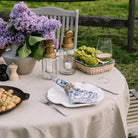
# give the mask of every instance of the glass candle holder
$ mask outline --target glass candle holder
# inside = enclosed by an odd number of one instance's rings
[[[61,74],[67,75],[71,75],[75,73],[75,69],[76,67],[75,63],[71,58],[71,57],[74,53],[74,49],[67,49],[63,48],[65,49],[61,49],[59,57],[59,70]]]
[[[54,50],[53,40],[52,39],[48,39],[47,41],[46,39],[46,47],[43,60],[42,61],[42,67],[43,77],[44,79],[48,79],[48,80],[52,79],[52,78],[57,76],[57,61],[56,54]]]
[[[52,78],[57,76],[57,58],[43,58],[42,63],[43,78],[46,79],[51,80]]]

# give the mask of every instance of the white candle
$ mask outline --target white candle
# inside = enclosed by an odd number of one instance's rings
[[[52,61],[48,60],[47,61],[46,65],[47,63],[46,67],[46,71],[50,73],[54,72],[53,71],[53,66]]]
[[[74,55],[74,49],[70,49],[72,50],[68,50],[66,51],[67,55],[72,56]]]
[[[72,67],[72,63],[70,62],[65,62],[65,69],[71,69]]]

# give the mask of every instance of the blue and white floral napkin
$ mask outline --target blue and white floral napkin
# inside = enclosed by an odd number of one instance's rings
[[[97,98],[98,100],[98,95],[97,93],[92,91],[88,91],[84,89],[82,89],[78,87],[72,86],[74,87],[70,87],[67,92],[69,96],[70,102],[74,104],[96,104],[98,103]],[[66,85],[70,83],[68,82],[67,82],[59,78],[54,77],[53,80],[58,85],[64,89],[65,89]]]

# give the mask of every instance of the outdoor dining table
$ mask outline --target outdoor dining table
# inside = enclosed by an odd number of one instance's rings
[[[11,111],[6,113],[7,114],[0,115],[0,138],[127,138],[127,125],[126,120],[129,104],[129,92],[127,83],[125,77],[121,73],[121,72],[114,67],[111,71],[105,72],[105,76],[111,81],[105,84],[98,82],[98,77],[102,74],[90,75],[85,73],[78,70],[72,75],[62,75],[58,72],[57,76],[69,82],[87,82],[97,84],[100,86],[103,86],[108,89],[114,91],[118,93],[118,95],[116,95],[106,91],[104,91],[104,96],[103,100],[99,103],[95,105],[91,105],[82,107],[69,108],[62,105],[55,105],[69,116],[65,116],[62,115],[53,108],[41,102],[41,98],[45,96],[49,88],[57,85],[51,80],[47,80],[43,79],[42,75],[41,66],[41,61],[36,63],[35,67],[32,73],[27,75],[20,75],[20,79],[17,81],[10,81],[0,82],[0,85],[14,86],[20,89],[24,92],[30,94],[30,98],[27,100],[22,102],[18,107]]]

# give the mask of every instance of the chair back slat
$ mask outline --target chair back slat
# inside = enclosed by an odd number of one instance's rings
[[[66,17],[66,30],[69,30],[69,17]]]
[[[58,44],[59,46],[60,36],[60,27],[57,31],[56,40],[57,38]],[[61,22],[61,16],[58,16],[57,19],[58,20]]]
[[[74,41],[74,45],[76,49],[77,44],[77,40],[78,30],[77,32],[78,28],[78,21],[79,15],[78,14],[79,10],[77,8],[76,12],[75,21],[75,28]]]
[[[63,42],[63,39],[65,27],[65,16],[63,16],[62,19],[62,25],[61,36],[61,40],[59,46],[60,44],[60,49]]]
[[[71,17],[70,22],[70,30],[73,30],[73,17]]]

